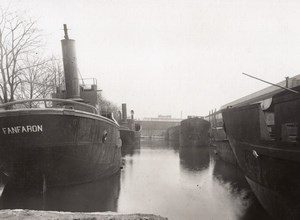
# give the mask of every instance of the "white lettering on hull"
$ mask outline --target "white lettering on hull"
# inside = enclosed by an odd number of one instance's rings
[[[43,132],[43,126],[41,125],[25,125],[27,126],[22,126],[6,127],[2,128],[2,131],[4,135],[16,134],[23,133],[34,133]]]

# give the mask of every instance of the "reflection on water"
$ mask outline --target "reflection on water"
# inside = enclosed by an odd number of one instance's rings
[[[210,159],[209,151],[209,147],[203,147],[199,148],[195,147],[189,147],[187,148],[181,147],[179,151],[180,163],[181,167],[184,168],[188,169],[190,171],[198,171],[207,169],[209,167]]]
[[[268,217],[255,198],[242,174],[235,166],[228,165],[211,154],[208,147],[198,148],[181,148],[177,145],[173,143],[168,143],[162,140],[143,141],[138,155],[124,156],[125,166],[121,178],[121,188],[118,212],[141,212],[158,214],[173,219],[228,219],[232,220],[237,219],[268,219]]]
[[[49,189],[43,194],[40,190],[32,189],[25,191],[21,191],[10,186],[6,187],[1,197],[1,209],[26,209],[45,210],[68,211],[83,211],[87,212],[102,211],[117,211],[117,207],[120,189],[120,173],[118,174],[102,180],[90,183],[57,188]]]
[[[127,156],[125,155],[130,155],[132,156],[134,154],[138,154],[140,147],[140,142],[136,142],[135,144],[131,145],[122,145],[121,149],[122,157]]]
[[[169,148],[171,148],[177,152],[179,151],[180,145],[179,147],[179,142],[177,141],[169,141],[165,143],[167,144]]]
[[[1,208],[17,208],[74,211],[115,211],[123,213],[153,213],[173,219],[233,219],[268,219],[267,215],[255,198],[239,169],[220,160],[212,154],[209,147],[197,148],[181,148],[175,143],[169,143],[161,139],[142,139],[141,145],[122,149],[123,153],[124,166],[120,174],[101,181],[69,187],[53,189],[49,189],[44,195],[40,191],[21,192],[7,187],[1,198]]]
[[[238,213],[238,219],[245,220],[262,219],[267,220],[271,218],[265,211],[260,204],[251,190],[241,170],[238,166],[225,162],[216,156],[212,153],[210,153],[211,159],[214,163],[214,167],[213,171],[214,181],[219,183],[223,188],[227,190],[228,196],[232,198],[232,201],[235,201],[241,204],[236,207],[241,207],[241,209],[236,209],[235,212]]]

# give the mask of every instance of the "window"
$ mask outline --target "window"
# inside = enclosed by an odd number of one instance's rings
[[[298,124],[296,123],[286,123],[281,125],[281,135],[282,141],[289,142],[297,142],[298,132]]]

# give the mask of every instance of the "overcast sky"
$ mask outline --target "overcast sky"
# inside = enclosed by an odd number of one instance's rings
[[[1,0],[3,7],[11,3],[11,8],[26,11],[27,15],[37,19],[39,27],[44,30],[47,42],[47,53],[61,56],[60,40],[64,37],[62,29],[64,22],[68,25],[70,38],[76,39],[78,64],[82,78],[97,77],[99,87],[107,98],[119,105],[126,102],[128,110],[134,109],[137,117],[154,117],[158,115],[171,115],[175,118],[185,117],[189,115],[207,115],[209,111],[234,100],[268,86],[263,83],[247,77],[240,73],[245,72],[275,83],[284,80],[285,76],[292,76],[300,74],[300,1],[293,0],[155,0],[13,0]]]

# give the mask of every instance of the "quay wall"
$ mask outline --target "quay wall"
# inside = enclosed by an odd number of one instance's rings
[[[111,212],[93,212],[89,213],[77,212],[69,212],[47,211],[25,210],[19,209],[11,210],[7,209],[5,210],[0,210],[0,219],[13,220],[20,220],[18,219],[27,220],[37,220],[41,219],[46,220],[85,220],[89,219],[98,220],[106,220],[110,219],[119,220],[166,220],[168,219],[157,215],[149,214],[122,214]]]

